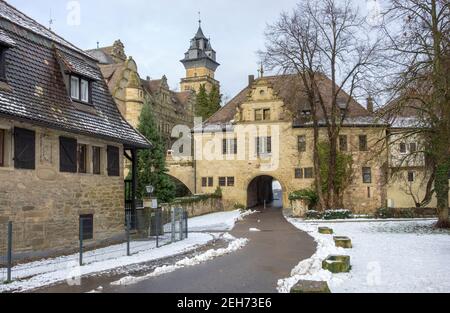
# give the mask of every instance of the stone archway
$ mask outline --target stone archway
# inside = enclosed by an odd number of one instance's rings
[[[285,203],[284,198],[286,190],[283,185],[279,180],[272,176],[268,175],[261,175],[255,177],[249,181],[247,189],[247,207],[252,208],[264,205],[264,203],[277,207],[282,208]],[[281,186],[281,190],[277,186]],[[278,184],[274,184],[275,181]]]

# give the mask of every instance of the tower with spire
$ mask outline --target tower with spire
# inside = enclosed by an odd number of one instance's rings
[[[184,66],[186,70],[186,77],[181,80],[181,91],[186,91],[191,90],[198,92],[202,84],[209,93],[214,85],[219,86],[219,82],[215,78],[215,72],[220,65],[216,60],[216,51],[212,48],[210,40],[204,35],[201,23],[201,19],[199,19],[199,27],[195,37],[191,40],[189,50],[185,53],[185,57],[181,62]]]

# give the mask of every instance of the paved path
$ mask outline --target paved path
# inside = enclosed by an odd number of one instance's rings
[[[289,277],[292,270],[300,261],[309,258],[315,253],[316,245],[312,238],[305,233],[298,230],[284,219],[280,209],[267,209],[261,213],[255,214],[248,217],[243,221],[237,224],[231,234],[238,238],[249,238],[250,242],[245,248],[232,254],[217,258],[206,263],[191,267],[184,268],[177,271],[147,280],[134,285],[121,287],[106,287],[103,292],[132,293],[275,293],[278,279]],[[257,228],[262,232],[250,232],[249,228]]]

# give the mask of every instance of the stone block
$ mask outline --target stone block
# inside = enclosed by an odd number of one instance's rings
[[[334,237],[334,240],[336,247],[344,248],[345,249],[349,249],[353,248],[351,239],[348,237],[347,237],[338,236]]]
[[[313,281],[301,280],[291,289],[290,293],[314,294],[322,294],[331,293],[331,292],[327,283],[328,282],[320,281]]]
[[[351,268],[350,261],[350,256],[332,255],[331,255],[324,260],[322,264],[322,268],[329,271],[333,273],[345,273],[350,272]]]
[[[331,228],[327,227],[319,227],[318,231],[319,231],[320,234],[323,234],[332,235],[334,232]]]

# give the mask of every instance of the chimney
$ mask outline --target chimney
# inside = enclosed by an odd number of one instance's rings
[[[254,82],[255,80],[255,76],[254,75],[249,75],[248,77],[248,81],[250,87]]]
[[[373,98],[369,96],[369,98],[367,98],[367,109],[370,113],[374,113],[374,103]]]

